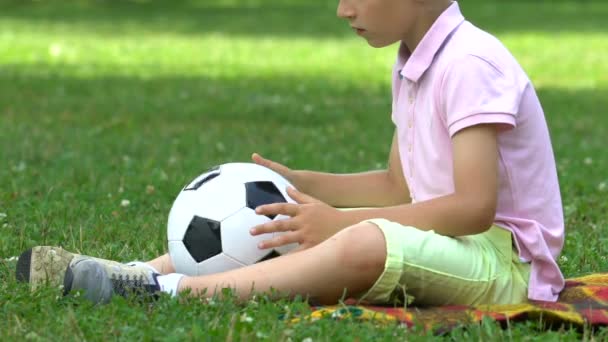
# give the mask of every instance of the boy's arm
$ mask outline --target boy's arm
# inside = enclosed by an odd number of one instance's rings
[[[374,209],[348,211],[340,214],[347,226],[368,219],[381,217],[423,230],[433,230],[439,234],[449,236],[457,236],[477,234],[486,231],[494,222],[496,210],[498,191],[498,161],[497,130],[495,125],[479,125],[467,128],[456,133],[452,139],[454,163],[453,167],[455,192],[451,194],[426,201],[410,204]]]
[[[378,207],[393,206],[411,202],[408,188],[403,176],[397,141],[395,133],[392,143],[387,169],[367,172],[348,174],[336,174],[303,170],[291,170],[285,166],[262,158],[255,155],[253,159],[256,163],[269,167],[289,179],[298,190],[337,208],[370,207]]]
[[[310,171],[302,171],[301,191],[310,195],[334,207],[341,208],[368,207],[383,207],[403,204],[411,202],[409,191],[403,175],[397,142],[396,133],[393,138],[389,156],[387,170],[381,170],[349,174],[335,174]]]

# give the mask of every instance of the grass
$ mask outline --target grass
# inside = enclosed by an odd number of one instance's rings
[[[351,172],[384,167],[391,135],[389,74],[396,47],[374,50],[352,35],[346,24],[335,18],[335,3],[298,0],[140,1],[0,1],[0,161],[0,291],[0,336],[10,340],[107,340],[111,339],[172,340],[278,340],[427,339],[426,333],[348,321],[289,325],[276,317],[310,310],[301,302],[272,302],[262,297],[240,306],[229,299],[203,305],[193,299],[182,304],[164,297],[152,308],[117,299],[105,307],[94,307],[79,298],[58,298],[50,288],[32,294],[14,280],[14,261],[8,259],[33,245],[50,244],[115,260],[149,259],[166,251],[165,230],[167,214],[178,189],[207,166],[232,161],[247,161],[254,150],[296,168]],[[461,6],[470,20],[498,36],[520,61],[536,85],[548,119],[558,166],[567,226],[567,241],[559,263],[567,277],[607,270],[608,240],[608,157],[605,151],[608,99],[608,28],[605,24],[608,6],[604,1],[525,1],[463,0]],[[545,331],[542,322],[519,323],[504,331],[489,321],[449,333],[444,339],[504,339],[549,340],[607,338],[607,331],[572,330],[568,327]]]

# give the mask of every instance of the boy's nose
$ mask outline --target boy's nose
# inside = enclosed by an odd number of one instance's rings
[[[337,16],[344,19],[350,19],[355,17],[353,7],[349,5],[347,0],[340,0],[338,5],[337,12]]]

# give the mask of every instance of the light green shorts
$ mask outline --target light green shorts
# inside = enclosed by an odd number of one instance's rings
[[[519,260],[517,251],[513,246],[511,232],[496,226],[481,234],[453,238],[440,235],[432,231],[424,231],[382,219],[375,219],[367,221],[378,226],[384,234],[387,250],[387,257],[384,271],[371,289],[359,299],[369,303],[387,303],[404,302],[419,305],[466,305],[519,303],[527,301],[527,293],[530,265]]]

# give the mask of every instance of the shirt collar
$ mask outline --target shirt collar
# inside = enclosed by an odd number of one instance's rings
[[[401,75],[413,82],[418,82],[419,79],[430,66],[436,54],[441,48],[443,44],[453,31],[455,31],[465,20],[456,1],[453,2],[437,19],[415,49],[412,54],[402,41],[399,51],[398,63]]]

